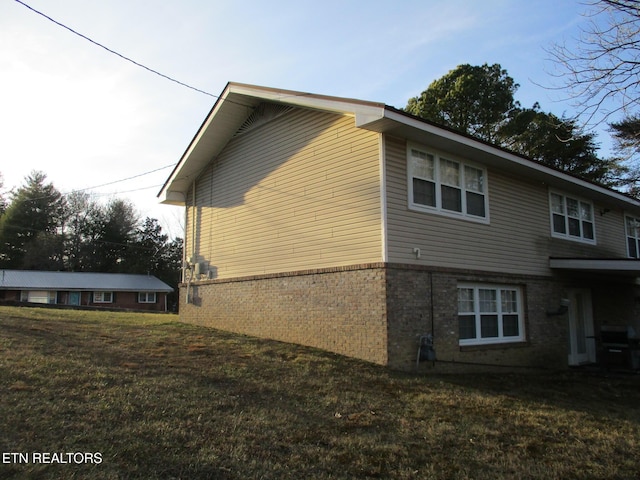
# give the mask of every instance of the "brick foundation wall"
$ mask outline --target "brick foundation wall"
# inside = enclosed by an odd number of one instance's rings
[[[516,368],[567,368],[567,316],[547,317],[546,312],[555,308],[559,303],[561,296],[561,287],[549,278],[527,277],[474,272],[452,271],[411,266],[391,265],[387,273],[389,338],[389,365],[393,368],[404,370],[415,370],[419,336],[433,333],[437,362],[421,362],[418,369],[422,371],[436,370],[444,372],[455,371],[486,370],[492,366]],[[459,343],[457,294],[458,282],[516,285],[522,288],[525,319],[526,340],[520,343],[461,347]]]
[[[185,321],[205,326],[266,338],[310,346],[384,365],[388,364],[387,347],[385,288],[385,268],[380,264],[363,265],[233,279],[198,282],[192,286],[193,303],[185,303],[186,285],[181,285],[180,302],[180,318]]]
[[[566,315],[548,316],[547,312],[555,310],[566,295],[566,279],[510,275],[380,263],[230,279],[209,280],[192,284],[193,303],[185,304],[186,286],[181,286],[180,317],[183,321],[240,333],[310,346],[407,371],[415,371],[419,336],[433,332],[437,362],[421,362],[418,371],[455,372],[507,367],[519,371],[541,368],[567,368],[568,321]],[[526,339],[519,343],[460,347],[457,312],[457,286],[459,282],[517,285],[522,291]]]

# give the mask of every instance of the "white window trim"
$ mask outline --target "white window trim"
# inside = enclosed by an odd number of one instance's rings
[[[47,304],[57,304],[57,291],[39,290],[21,290],[20,302],[25,302],[38,303]],[[47,301],[40,301],[44,299]]]
[[[138,292],[138,303],[140,303],[153,304],[157,302],[157,296],[156,292]],[[152,294],[154,300],[149,300],[149,298]]]
[[[637,235],[630,235],[628,227],[627,219],[631,219],[636,222],[637,222],[640,227],[640,216],[634,215],[625,212],[624,219],[625,237],[625,241],[627,252],[627,256],[630,258],[640,258],[640,234],[636,236]],[[632,256],[629,247],[629,238],[634,238],[636,241],[637,256]]]
[[[456,298],[458,293],[458,289],[474,289],[474,312],[476,327],[476,333],[477,337],[472,339],[459,339],[459,346],[488,345],[518,343],[526,341],[525,323],[523,303],[523,290],[519,285],[496,284],[472,283],[458,283],[456,291]],[[502,336],[486,338],[480,337],[481,331],[480,316],[481,314],[479,296],[476,292],[480,289],[498,290],[515,290],[517,298],[518,332],[519,330],[519,336]],[[499,320],[502,314],[501,310],[501,303],[498,298],[497,304]],[[470,314],[471,312],[458,312],[458,317],[462,314]],[[499,332],[503,331],[500,320],[499,323]]]
[[[428,213],[434,213],[439,215],[481,223],[490,224],[488,185],[488,175],[487,170],[484,166],[450,154],[442,154],[437,151],[415,143],[407,143],[406,157],[408,196],[408,207],[410,210]],[[412,148],[434,157],[434,172],[436,193],[435,198],[436,203],[435,207],[413,202],[413,175],[411,163],[411,152]],[[440,178],[440,162],[441,158],[455,162],[460,165],[460,173],[461,177],[460,184],[462,207],[462,212],[458,212],[442,208],[442,199],[441,188],[443,184]],[[483,177],[483,190],[482,194],[484,198],[485,216],[483,217],[473,215],[466,213],[466,199],[464,183],[464,174],[465,166],[471,167],[482,171]]]
[[[93,294],[93,303],[113,303],[113,292],[109,291],[94,291]],[[104,297],[107,294],[109,294],[109,300],[105,300]]]
[[[593,202],[581,197],[556,190],[549,189],[548,201],[551,235],[552,237],[593,245],[597,245],[595,209]],[[566,219],[570,217],[566,211],[566,198],[570,198],[579,202],[582,202],[590,205],[591,209],[593,229],[593,239],[586,238],[581,235],[580,237],[574,236],[569,234],[568,223]],[[566,233],[564,234],[554,231],[554,221],[553,217],[554,213],[552,207],[552,193],[564,197],[564,206],[565,210],[564,215],[565,219]],[[581,232],[582,230],[582,224],[580,224]]]

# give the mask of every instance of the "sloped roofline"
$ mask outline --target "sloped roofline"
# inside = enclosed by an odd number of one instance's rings
[[[222,150],[253,110],[262,102],[268,102],[353,116],[357,127],[381,133],[394,134],[418,142],[423,142],[443,149],[470,155],[503,170],[526,175],[541,182],[560,188],[576,189],[606,202],[621,203],[628,207],[640,208],[640,201],[624,194],[588,181],[458,131],[434,123],[382,103],[259,86],[233,82],[229,82],[218,98],[179,161],[165,182],[158,194],[161,203],[179,205],[185,205],[187,192],[200,173]]]

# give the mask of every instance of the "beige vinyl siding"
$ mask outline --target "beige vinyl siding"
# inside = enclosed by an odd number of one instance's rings
[[[390,262],[395,262],[521,274],[548,275],[550,271],[548,265],[550,256],[626,256],[621,212],[612,211],[602,216],[598,212],[602,207],[594,205],[597,245],[588,245],[573,241],[551,238],[548,187],[542,184],[531,182],[489,169],[487,173],[488,187],[488,224],[410,210],[408,205],[406,157],[406,143],[403,139],[387,137],[385,141],[387,176],[388,245]],[[421,258],[417,260],[413,248],[420,248]]]
[[[231,140],[220,156],[209,165],[196,182],[196,259],[214,267],[215,278],[222,278],[382,261],[378,134],[354,128],[354,119],[350,117],[296,109]],[[188,207],[187,229],[191,229],[193,208]],[[189,234],[185,246],[189,253],[193,250]],[[191,194],[188,205],[194,202]]]
[[[594,202],[594,216],[596,245],[594,246],[578,242],[562,239],[554,238],[550,238],[549,256],[556,257],[575,257],[598,258],[627,258],[626,239],[624,227],[624,216],[622,211],[607,207]]]

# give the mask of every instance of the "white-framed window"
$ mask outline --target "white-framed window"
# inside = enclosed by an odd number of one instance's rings
[[[57,304],[57,291],[40,291],[30,290],[28,291],[21,291],[21,295],[20,300],[23,302],[37,303],[48,304]]]
[[[629,216],[625,216],[625,227],[627,242],[627,246],[628,256],[632,258],[640,258],[640,218]]]
[[[156,303],[156,292],[139,292],[138,295],[138,303]]]
[[[113,301],[113,292],[105,291],[95,291],[97,292],[93,292],[93,303],[112,303]]]
[[[522,292],[521,287],[506,285],[466,284],[458,284],[458,293],[459,345],[477,345],[516,342],[525,341],[524,322],[524,315],[522,303]]]
[[[443,155],[436,153],[417,145],[408,144],[407,149],[409,205],[411,209],[467,218],[485,222],[488,220],[487,189],[487,174],[486,169],[466,161],[458,160],[449,155]]]
[[[550,209],[552,236],[595,244],[596,240],[595,235],[594,208],[591,202],[568,195],[556,192],[550,192]]]

